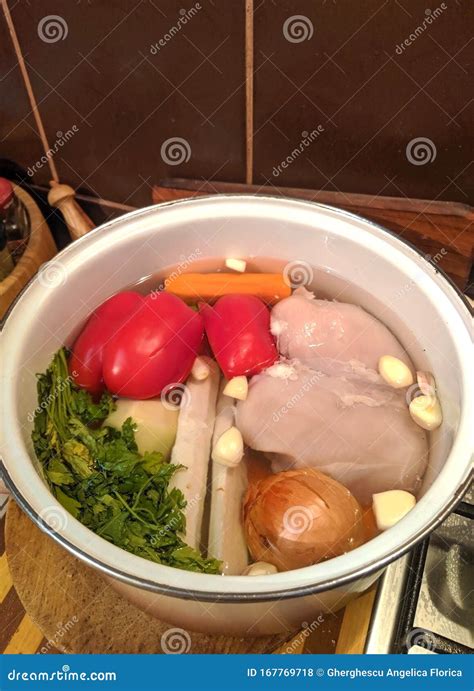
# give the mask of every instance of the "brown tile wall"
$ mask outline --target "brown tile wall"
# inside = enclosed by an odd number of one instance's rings
[[[255,0],[255,75],[254,182],[376,194],[474,201],[472,142],[474,103],[472,88],[474,5],[470,0],[435,1],[428,9],[426,0],[335,0]],[[9,0],[9,5],[51,147],[61,133],[77,129],[67,143],[58,149],[55,160],[61,180],[99,196],[135,206],[150,203],[150,185],[162,177],[188,177],[234,181],[245,181],[245,0],[208,0],[177,2],[170,0],[65,0],[36,2]],[[43,153],[2,15],[0,19],[0,158],[10,158],[29,168]],[[419,137],[429,138],[432,161],[416,166],[407,159],[406,144]],[[177,165],[162,159],[162,142],[177,137],[186,140],[185,159]],[[52,15],[60,16],[62,37],[55,41],[54,28],[44,41],[38,33],[43,19]],[[425,27],[411,45],[398,53],[396,48],[425,21]],[[35,174],[34,181],[43,185],[51,177],[46,165]],[[301,135],[319,127],[324,131],[306,146]],[[183,10],[195,12],[183,25]],[[161,39],[159,49],[150,49]]]

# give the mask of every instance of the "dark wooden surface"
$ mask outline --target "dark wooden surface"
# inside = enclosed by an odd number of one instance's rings
[[[440,8],[423,0],[367,0],[360,2],[325,0],[254,0],[254,55],[253,182],[291,186],[474,202],[474,180],[472,164],[472,126],[474,110],[472,86],[474,3],[470,0],[447,2],[447,9],[434,20],[426,17]],[[76,126],[77,131],[54,157],[61,181],[106,199],[142,207],[147,201],[154,176],[179,176],[245,181],[245,0],[200,1],[201,10],[156,53],[151,48],[177,25],[182,10],[195,6],[176,0],[96,0],[89,2],[7,0],[39,105],[39,110],[51,148],[59,135]],[[2,157],[9,157],[28,169],[44,155],[3,18],[0,11],[0,80]],[[38,24],[50,14],[61,17],[69,29],[63,39],[50,43],[39,39]],[[168,164],[161,155],[162,142],[174,137],[185,138],[191,149],[190,159]],[[424,165],[412,165],[405,152],[410,142],[418,138],[430,139],[437,155]],[[285,21],[298,14],[312,24],[312,35],[295,44],[284,36]],[[304,132],[311,132],[321,124],[325,131],[275,177],[274,169],[300,145]],[[47,184],[51,176],[47,165],[41,165],[33,177],[36,183]],[[417,39],[398,53],[397,46],[417,30]]]
[[[161,181],[153,187],[153,201],[159,202],[201,195],[224,193],[240,193],[281,195],[332,205],[358,214],[376,222],[389,229],[418,248],[429,259],[433,259],[436,263],[456,284],[463,292],[468,289],[474,249],[474,209],[467,205],[454,202],[446,202],[356,194],[281,187],[271,185],[261,186],[225,182],[179,179],[170,179]]]

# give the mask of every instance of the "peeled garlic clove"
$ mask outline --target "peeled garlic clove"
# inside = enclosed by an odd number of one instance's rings
[[[416,498],[410,493],[403,490],[391,490],[379,493],[373,495],[373,510],[377,526],[381,530],[385,530],[393,526],[407,514],[416,505]]]
[[[416,375],[418,387],[422,394],[430,396],[434,396],[436,393],[436,383],[434,377],[431,372],[421,371],[417,371]]]
[[[206,379],[209,375],[210,371],[209,367],[203,358],[197,357],[194,362],[191,370],[191,374],[197,381],[201,381]]]
[[[232,258],[229,258],[225,260],[225,266],[235,271],[240,272],[242,273],[246,271],[246,263],[244,260]]]
[[[223,391],[224,395],[241,400],[246,400],[248,393],[248,381],[246,377],[242,375],[243,376],[237,376],[229,380],[225,387]]]
[[[427,431],[431,431],[439,427],[442,423],[442,411],[437,397],[433,395],[422,395],[414,398],[409,405],[409,411],[411,416],[415,423]]]
[[[397,358],[389,355],[385,355],[380,358],[378,364],[378,369],[379,373],[388,384],[394,388],[402,388],[410,386],[413,382],[413,376],[411,370],[404,362]]]
[[[234,426],[232,426],[219,437],[212,451],[212,460],[225,466],[233,467],[239,464],[242,459],[244,451],[244,446],[241,432]]]
[[[269,575],[274,574],[279,572],[276,566],[272,564],[267,562],[260,561],[252,564],[247,567],[242,573],[242,575],[247,576],[258,576]]]

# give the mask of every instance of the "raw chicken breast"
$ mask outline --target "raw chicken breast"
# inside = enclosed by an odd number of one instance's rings
[[[278,340],[278,348],[282,356],[289,358],[296,358],[304,365],[327,372],[332,365],[332,361],[356,361],[376,371],[379,358],[383,355],[391,355],[403,361],[413,370],[412,364],[406,352],[391,332],[377,319],[358,306],[347,303],[316,299],[306,289],[298,289],[293,295],[276,304],[271,313],[272,331]]]
[[[427,459],[427,442],[425,432],[411,420],[403,391],[393,389],[375,380],[378,376],[360,367],[351,373],[345,363],[338,375],[335,371],[330,375],[315,371],[294,362],[290,365],[279,364],[252,378],[247,399],[238,403],[236,421],[246,443],[253,449],[264,452],[271,458],[273,471],[302,467],[314,467],[342,483],[365,505],[371,504],[372,494],[394,488],[398,488],[413,492],[424,471]],[[386,337],[381,329],[379,338]],[[362,346],[357,352],[362,355]]]

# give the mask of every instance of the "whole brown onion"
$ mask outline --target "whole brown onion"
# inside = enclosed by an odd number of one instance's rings
[[[360,504],[343,485],[320,472],[309,468],[275,474],[249,486],[243,507],[244,523],[248,548],[254,560],[272,563],[281,571],[304,567],[340,555],[357,547],[364,542],[365,534]]]

